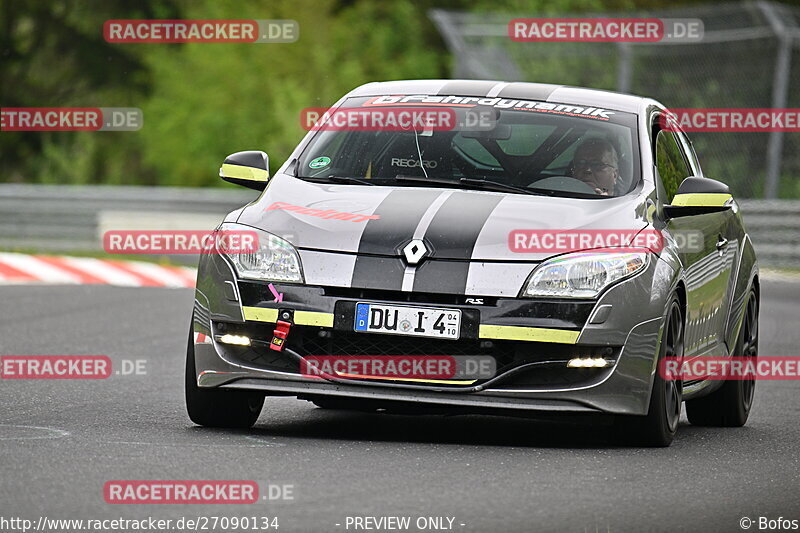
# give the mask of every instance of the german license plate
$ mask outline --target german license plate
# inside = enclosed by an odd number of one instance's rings
[[[459,338],[461,315],[461,311],[452,309],[423,307],[396,306],[366,303],[357,303],[356,308],[354,330],[358,332],[370,332],[401,335],[455,339]]]

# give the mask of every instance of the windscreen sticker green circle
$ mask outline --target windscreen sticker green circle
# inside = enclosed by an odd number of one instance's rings
[[[330,164],[331,160],[329,157],[324,156],[313,159],[309,164],[309,167],[313,169],[318,169],[323,168]]]

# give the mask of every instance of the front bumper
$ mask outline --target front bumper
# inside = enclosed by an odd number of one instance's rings
[[[669,274],[664,263],[656,260],[642,273],[611,288],[596,301],[541,301],[512,298],[483,298],[483,304],[466,303],[465,296],[274,284],[284,300],[276,303],[267,283],[236,280],[226,262],[218,257],[209,259],[199,273],[194,323],[196,364],[199,386],[261,390],[268,394],[345,397],[480,409],[518,409],[534,411],[646,414],[654,371],[665,296],[653,292],[655,287],[669,287],[669,283],[654,283],[654,279]],[[331,381],[302,375],[297,360],[288,353],[268,349],[276,321],[288,312],[293,326],[284,346],[298,355],[486,355],[496,358],[497,376],[460,385],[351,379]],[[354,305],[359,301],[462,309],[462,324],[459,341],[353,332]],[[602,357],[614,363],[604,368],[568,368],[565,362],[576,357]],[[252,340],[250,347],[220,343],[223,334],[245,335]],[[600,308],[611,305],[611,312],[600,321]]]

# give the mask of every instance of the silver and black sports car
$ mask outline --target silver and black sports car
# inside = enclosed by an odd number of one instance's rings
[[[668,379],[659,370],[660,360],[757,355],[759,276],[756,258],[737,205],[726,184],[704,177],[691,143],[661,104],[651,99],[603,91],[544,84],[457,80],[421,80],[366,84],[343,96],[308,134],[272,178],[264,151],[239,152],[226,158],[219,172],[222,179],[263,191],[257,200],[227,215],[218,232],[249,231],[258,235],[258,249],[237,253],[222,248],[201,257],[186,362],[186,399],[190,420],[205,426],[249,427],[257,420],[266,396],[294,396],[327,408],[516,413],[536,416],[604,414],[617,434],[644,445],[665,446],[673,440],[684,401],[691,424],[741,427],[753,402],[754,380]],[[446,373],[423,362],[454,362]],[[338,366],[339,361],[373,364]],[[426,112],[426,120],[405,120]]]

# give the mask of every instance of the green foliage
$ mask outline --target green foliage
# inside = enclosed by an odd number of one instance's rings
[[[217,185],[216,171],[223,157],[229,153],[247,149],[263,149],[270,154],[273,172],[282,163],[305,133],[300,124],[302,108],[328,106],[355,86],[378,79],[440,76],[444,74],[443,53],[430,49],[418,20],[419,14],[413,3],[405,0],[391,3],[358,2],[338,11],[336,2],[328,0],[265,0],[248,3],[246,12],[228,5],[217,5],[213,18],[292,18],[300,23],[300,40],[292,44],[228,45],[192,44],[172,49],[164,47],[149,54],[147,58],[153,77],[153,95],[143,106],[147,122],[144,143],[146,163],[158,171],[160,183],[175,185]],[[184,15],[188,18],[209,16],[206,6],[192,4]]]
[[[144,127],[138,132],[4,132],[0,134],[0,182],[89,183],[202,186],[229,186],[217,179],[217,168],[228,153],[259,148],[268,152],[274,173],[305,133],[299,121],[302,108],[328,106],[357,85],[376,80],[449,77],[452,59],[427,13],[433,8],[547,17],[570,12],[594,13],[675,5],[667,0],[260,0],[241,2],[210,0],[8,0],[0,4],[0,103],[5,107],[75,106],[96,107],[138,107],[144,111]],[[300,23],[300,41],[284,44],[109,44],[101,36],[105,20],[137,18],[236,19],[294,19]],[[524,79],[613,89],[616,84],[616,51],[613,46],[585,48],[594,58],[541,55],[533,62],[527,47],[549,45],[509,42],[503,45],[507,54],[517,61]],[[752,156],[744,153],[724,164],[708,165],[719,175],[735,173],[740,160]],[[695,140],[701,155],[706,142],[702,137]]]
[[[142,50],[106,43],[102,35],[103,22],[115,18],[175,18],[178,12],[172,0],[145,0],[135,3],[118,0],[83,2],[72,0],[29,0],[0,3],[0,103],[4,107],[137,107],[150,89],[150,75],[142,60]],[[122,175],[122,168],[138,168],[141,157],[138,134],[54,132],[3,132],[0,136],[0,181],[19,181],[53,183],[148,183],[143,176]]]
[[[3,106],[32,106],[140,107],[144,112],[144,126],[139,132],[35,133],[4,132],[0,138],[3,153],[0,181],[189,185],[222,185],[215,172],[226,154],[245,149],[265,149],[275,171],[305,133],[299,121],[302,108],[328,106],[353,87],[374,80],[447,76],[447,51],[426,14],[432,3],[401,0],[390,2],[315,0],[260,0],[244,3],[199,1],[149,0],[136,4],[132,11],[124,1],[82,3],[66,0],[47,3],[35,0],[30,2],[3,3],[1,27],[8,29],[1,44],[5,58],[0,67]],[[294,19],[300,23],[300,40],[289,44],[107,44],[102,37],[103,22],[113,18]],[[454,2],[454,7],[463,8],[466,2]]]

